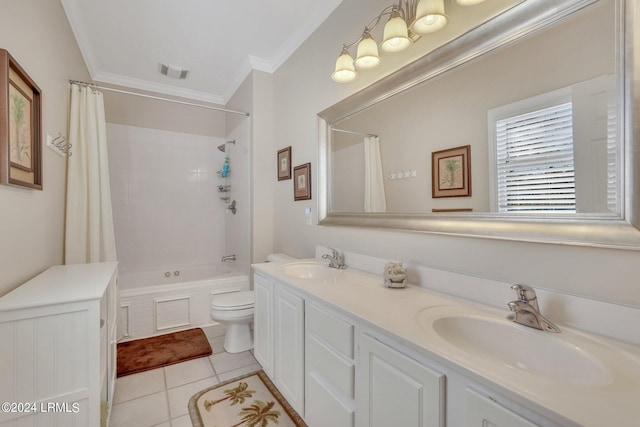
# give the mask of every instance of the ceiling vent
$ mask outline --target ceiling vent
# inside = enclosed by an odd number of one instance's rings
[[[180,66],[169,64],[160,63],[160,73],[171,78],[178,79],[186,79],[187,76],[190,70],[185,69]]]

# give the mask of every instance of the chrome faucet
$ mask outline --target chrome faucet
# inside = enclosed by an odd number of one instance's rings
[[[519,300],[515,300],[508,303],[509,309],[515,313],[514,322],[530,327],[549,332],[559,333],[560,329],[547,319],[540,313],[536,294],[533,288],[526,285],[517,284],[510,287],[516,291]]]
[[[225,262],[231,260],[231,261],[235,261],[236,259],[236,255],[234,254],[230,255],[224,255],[221,260],[221,262]]]
[[[332,248],[328,248],[332,251],[332,255],[327,254],[323,254],[322,257],[324,259],[328,259],[330,268],[342,269],[346,269],[344,254],[337,250]]]

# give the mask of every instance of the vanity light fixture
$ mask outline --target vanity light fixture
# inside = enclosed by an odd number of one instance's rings
[[[361,36],[351,44],[344,44],[341,53],[336,62],[336,67],[331,79],[342,84],[355,79],[357,75],[356,68],[361,69],[373,68],[379,64],[381,60],[378,51],[378,46],[370,32],[377,27],[383,17],[390,16],[383,29],[383,40],[380,44],[380,48],[386,52],[398,52],[407,48],[422,36],[442,29],[448,22],[448,18],[445,13],[444,0],[399,0],[397,4],[386,7],[366,26]],[[460,5],[474,5],[486,0],[455,0]],[[357,44],[357,48],[355,61],[349,52],[349,48]],[[407,22],[411,23],[408,27]]]

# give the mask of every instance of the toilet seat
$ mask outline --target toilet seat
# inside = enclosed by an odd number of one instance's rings
[[[241,291],[239,292],[232,292],[212,297],[210,308],[219,311],[227,311],[253,309],[254,305],[254,291]]]

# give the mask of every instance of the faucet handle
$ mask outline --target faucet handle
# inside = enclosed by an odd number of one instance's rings
[[[333,258],[337,258],[340,254],[340,253],[341,252],[336,249],[330,247],[326,247],[333,252],[332,253]]]
[[[535,291],[532,287],[522,284],[515,284],[511,286],[511,289],[515,290],[517,294],[519,300],[523,302],[530,302],[537,299]]]

